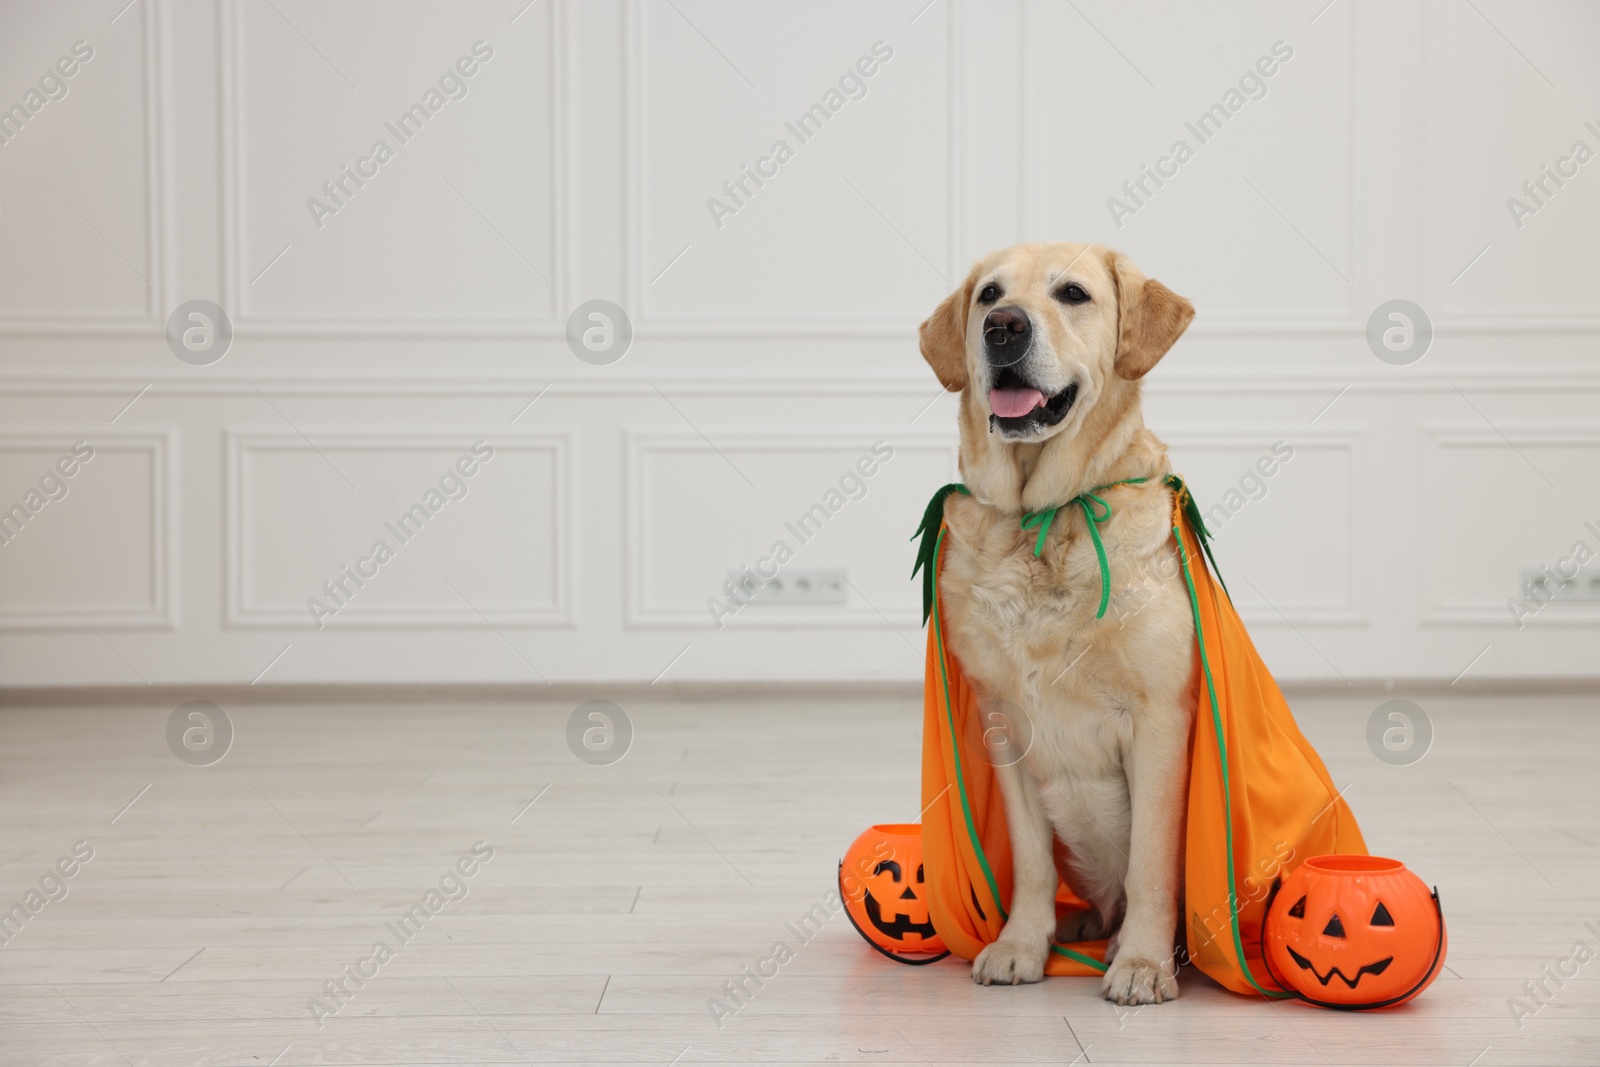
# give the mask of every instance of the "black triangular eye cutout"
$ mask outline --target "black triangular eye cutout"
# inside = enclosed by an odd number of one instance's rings
[[[916,874],[916,881],[923,884],[925,880],[924,875],[924,866],[919,863]]]
[[[1307,898],[1303,895],[1288,911],[1288,916],[1299,918],[1304,918]]]
[[[1346,937],[1346,933],[1341,920],[1336,912],[1330,919],[1322,932],[1324,936],[1341,938],[1342,939]]]
[[[1371,919],[1370,925],[1375,926],[1386,926],[1390,927],[1394,926],[1394,922],[1390,914],[1381,900],[1377,905],[1376,909]]]

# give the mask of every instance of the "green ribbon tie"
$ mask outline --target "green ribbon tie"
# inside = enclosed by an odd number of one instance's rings
[[[1145,483],[1149,478],[1137,477],[1096,487],[1063,504],[1024,514],[1020,524],[1022,530],[1038,529],[1034,550],[1035,558],[1040,557],[1052,523],[1060,507],[1078,504],[1085,515],[1086,525],[1096,552],[1101,580],[1101,594],[1096,619],[1103,618],[1108,608],[1111,589],[1108,560],[1098,525],[1111,519],[1113,512],[1108,502],[1097,494],[1116,486]]]
[[[1101,593],[1096,619],[1103,618],[1109,606],[1111,587],[1108,559],[1099,526],[1112,518],[1113,510],[1108,502],[1099,494],[1119,486],[1141,484],[1149,481],[1149,477],[1135,477],[1095,487],[1064,503],[1024,514],[1019,523],[1023,531],[1038,530],[1033,551],[1036,558],[1041,556],[1052,524],[1061,508],[1076,504],[1082,509],[1090,537],[1095,549],[1101,577]],[[923,587],[923,619],[927,621],[934,594],[933,561],[946,498],[955,491],[966,495],[969,491],[961,483],[952,483],[941,488],[931,500],[913,540],[921,539],[913,576],[922,571]],[[1169,475],[1164,482],[1177,492],[1187,518],[1199,537],[1207,555],[1211,557],[1209,536],[1197,507],[1181,480]],[[1212,570],[1218,570],[1213,558]]]

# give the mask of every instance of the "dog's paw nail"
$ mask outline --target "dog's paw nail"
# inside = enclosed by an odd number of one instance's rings
[[[1122,957],[1115,961],[1108,970],[1102,984],[1102,996],[1121,1005],[1159,1004],[1178,996],[1178,987],[1174,976],[1167,974],[1160,965],[1152,961],[1135,957]]]
[[[1022,945],[1017,942],[998,941],[986,947],[974,960],[972,973],[975,982],[985,985],[996,984],[1018,985],[1040,981],[1043,977],[1045,951]]]

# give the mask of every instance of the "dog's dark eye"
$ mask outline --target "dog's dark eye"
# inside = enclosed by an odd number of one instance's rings
[[[1071,305],[1084,303],[1090,301],[1090,296],[1081,286],[1074,284],[1069,284],[1057,293],[1057,298],[1064,303]]]
[[[985,305],[994,303],[1001,297],[1002,293],[999,287],[992,283],[983,287],[978,296],[978,303]]]

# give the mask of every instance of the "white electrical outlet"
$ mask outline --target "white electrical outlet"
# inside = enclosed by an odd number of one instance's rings
[[[1559,602],[1590,601],[1600,600],[1600,567],[1579,568],[1578,573],[1571,578],[1564,578],[1548,568],[1522,568],[1520,590],[1523,597],[1531,597],[1537,595],[1540,599]]]
[[[847,601],[846,571],[839,569],[809,569],[785,568],[759,585],[762,579],[752,571],[730,572],[728,576],[737,592],[748,599],[751,606],[791,606],[843,604]]]

